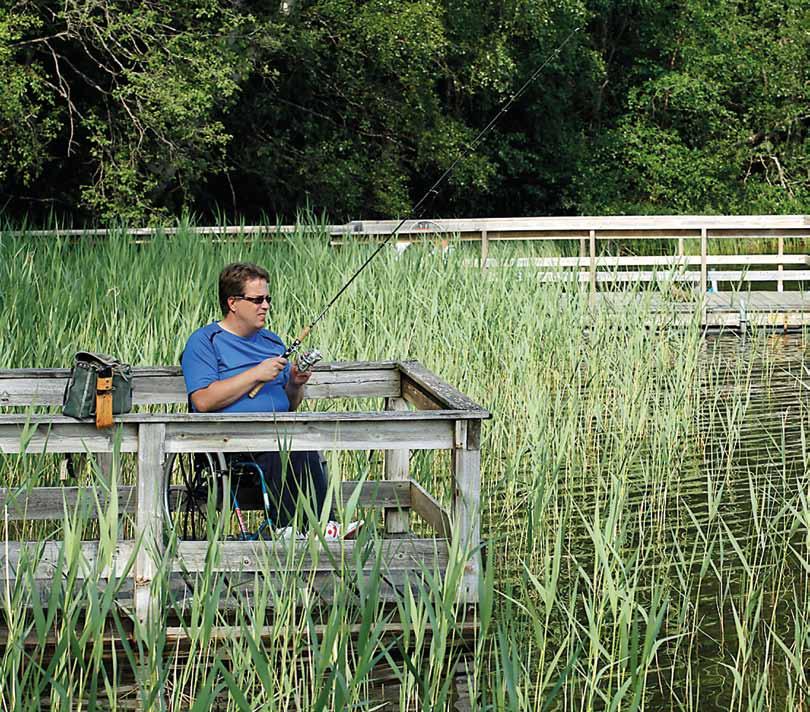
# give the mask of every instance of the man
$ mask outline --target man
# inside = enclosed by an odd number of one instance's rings
[[[265,328],[271,300],[268,290],[269,274],[262,267],[249,263],[235,263],[226,266],[219,275],[219,301],[223,316],[221,320],[200,328],[190,336],[182,356],[182,368],[192,408],[197,412],[283,412],[295,410],[303,400],[303,387],[312,375],[309,371],[302,373],[282,356],[286,348],[279,336]],[[328,482],[325,466],[317,452],[289,452],[289,468],[284,466],[280,453],[266,452],[244,455],[257,463],[263,469],[271,500],[271,517],[281,536],[296,536],[292,528],[299,494],[308,494],[317,515],[321,515],[326,498]],[[327,539],[340,539],[340,529],[331,511],[325,533]],[[358,523],[351,523],[342,538],[350,538],[356,534]],[[248,395],[257,386],[262,386],[254,399]]]

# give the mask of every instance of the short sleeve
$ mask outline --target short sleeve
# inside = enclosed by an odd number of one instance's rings
[[[218,360],[211,339],[201,330],[192,334],[187,343],[182,356],[181,364],[188,395],[209,385],[219,379]]]

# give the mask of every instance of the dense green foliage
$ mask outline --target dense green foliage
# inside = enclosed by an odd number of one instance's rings
[[[335,219],[402,215],[456,157],[466,156],[426,212],[443,216],[560,214],[574,212],[805,212],[810,194],[810,150],[807,113],[810,10],[807,0],[632,0],[499,0],[490,4],[463,0],[291,0],[268,3],[209,0],[131,2],[127,0],[3,0],[0,9],[0,205],[8,217],[41,219],[51,213],[84,221],[177,214],[186,209],[210,217],[223,213],[253,219],[263,213],[289,222],[304,204]],[[473,155],[465,150],[470,141],[576,27],[581,27]]]

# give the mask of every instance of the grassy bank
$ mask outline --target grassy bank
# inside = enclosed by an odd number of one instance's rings
[[[810,486],[806,448],[810,378],[805,337],[704,338],[697,326],[654,333],[645,327],[646,298],[628,313],[592,312],[585,293],[565,284],[551,285],[503,270],[486,274],[462,266],[464,248],[441,254],[428,243],[399,255],[387,249],[338,303],[309,339],[330,360],[416,358],[494,413],[482,438],[483,526],[489,564],[474,664],[469,670],[479,709],[677,709],[794,710],[808,707],[806,660],[810,646]],[[185,613],[199,624],[183,649],[160,627],[134,630],[134,644],[119,647],[115,665],[104,661],[101,622],[107,612],[125,628],[134,624],[98,586],[99,571],[67,578],[57,596],[70,604],[55,621],[35,605],[33,576],[20,575],[3,593],[3,609],[11,636],[0,665],[0,696],[7,708],[36,708],[44,697],[60,708],[73,709],[93,699],[115,708],[131,699],[207,709],[215,698],[232,709],[362,708],[381,669],[402,685],[395,707],[446,708],[452,671],[444,654],[452,638],[452,583],[435,582],[402,605],[407,635],[393,642],[385,636],[385,619],[371,592],[340,586],[330,608],[311,600],[300,612],[294,576],[265,589],[234,613],[233,623],[246,634],[216,641],[214,603],[235,583],[211,573],[202,598]],[[319,311],[371,250],[361,243],[330,249],[326,240],[298,235],[272,242],[221,241],[184,235],[137,244],[122,236],[99,242],[3,238],[0,244],[0,304],[7,323],[0,333],[0,368],[68,366],[76,349],[105,351],[137,365],[177,363],[185,340],[196,327],[217,318],[216,277],[224,263],[246,259],[266,266],[272,274],[270,326],[288,340]],[[56,484],[59,475],[52,459],[6,457],[0,471],[4,484]],[[69,516],[52,530],[78,568],[77,543],[82,534],[114,540],[118,533],[116,512],[105,512],[95,530]],[[446,500],[450,485],[444,456],[424,454],[413,458],[414,477]],[[332,474],[356,480],[361,469],[379,470],[379,456],[329,455]],[[281,612],[262,637],[263,610],[271,604]],[[430,647],[421,649],[428,624],[435,628]],[[132,478],[132,464],[124,461],[119,478]],[[43,534],[28,524],[27,538]]]

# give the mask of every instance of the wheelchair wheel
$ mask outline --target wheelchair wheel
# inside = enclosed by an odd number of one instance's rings
[[[174,536],[187,540],[203,540],[207,538],[209,511],[216,512],[221,511],[222,499],[223,479],[226,475],[226,463],[223,453],[173,453],[168,456],[164,465],[164,514],[168,528]]]

